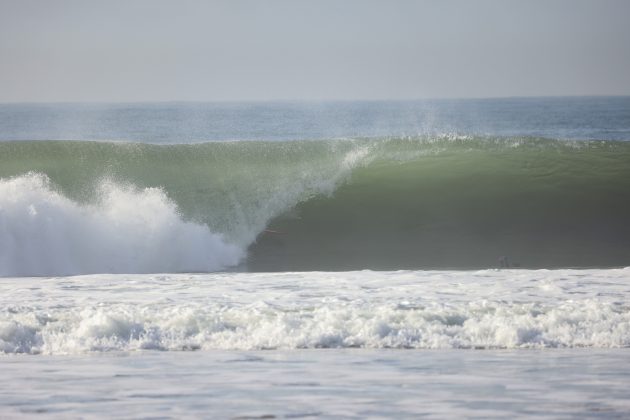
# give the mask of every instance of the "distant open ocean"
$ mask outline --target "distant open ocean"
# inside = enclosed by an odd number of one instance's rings
[[[630,96],[417,101],[413,102],[46,104],[0,104],[0,371],[0,418],[43,416],[62,418],[103,416],[161,418],[204,417],[232,418],[501,417],[628,417],[630,408]]]

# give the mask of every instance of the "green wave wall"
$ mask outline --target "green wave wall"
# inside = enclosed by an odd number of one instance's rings
[[[240,142],[164,145],[105,142],[50,141],[0,143],[0,178],[6,178],[32,171],[46,174],[64,196],[80,202],[97,202],[95,185],[104,180],[141,187],[160,187],[177,205],[183,219],[203,223],[250,252],[241,268],[258,271],[277,270],[315,270],[440,268],[492,268],[500,264],[530,268],[630,266],[630,143],[601,141],[575,142],[540,139],[440,137],[279,142]]]

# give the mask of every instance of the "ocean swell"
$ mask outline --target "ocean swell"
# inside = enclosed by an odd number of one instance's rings
[[[501,266],[529,268],[614,267],[630,265],[630,143],[595,141],[561,141],[532,138],[501,138],[446,135],[433,137],[277,142],[237,142],[163,145],[106,142],[38,141],[0,142],[0,275],[46,275],[103,272],[145,272],[214,271],[237,265],[238,270],[267,271],[437,269],[476,269]]]

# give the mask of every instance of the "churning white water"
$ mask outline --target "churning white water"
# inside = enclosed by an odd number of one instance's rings
[[[55,417],[114,416],[118,417],[323,418],[511,417],[623,416],[630,408],[627,399],[630,334],[630,268],[601,270],[528,270],[258,273],[89,275],[51,278],[0,278],[0,363],[7,388],[0,392],[0,417],[40,415]]]
[[[210,231],[207,226],[182,220],[175,205],[160,188],[139,189],[104,180],[97,186],[97,201],[89,204],[76,203],[54,189],[46,176],[38,173],[29,173],[24,175],[0,180],[0,276],[68,275],[82,273],[204,272],[217,270],[237,264],[245,253],[242,249],[225,241],[221,236]]]
[[[617,348],[630,346],[630,269],[601,270],[486,270],[474,272],[450,271],[251,273],[140,275],[96,275],[46,279],[40,278],[0,279],[0,307],[7,309],[0,314],[0,353],[79,354],[88,352],[158,350],[235,350],[325,348],[509,349],[518,348],[561,348],[574,347]]]

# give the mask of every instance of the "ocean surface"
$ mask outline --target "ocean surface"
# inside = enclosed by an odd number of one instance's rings
[[[231,418],[500,417],[627,417],[630,413],[630,222],[630,97],[586,97],[380,102],[292,103],[0,104],[0,366],[6,386],[0,392],[0,417],[137,417],[156,418],[207,417]]]

